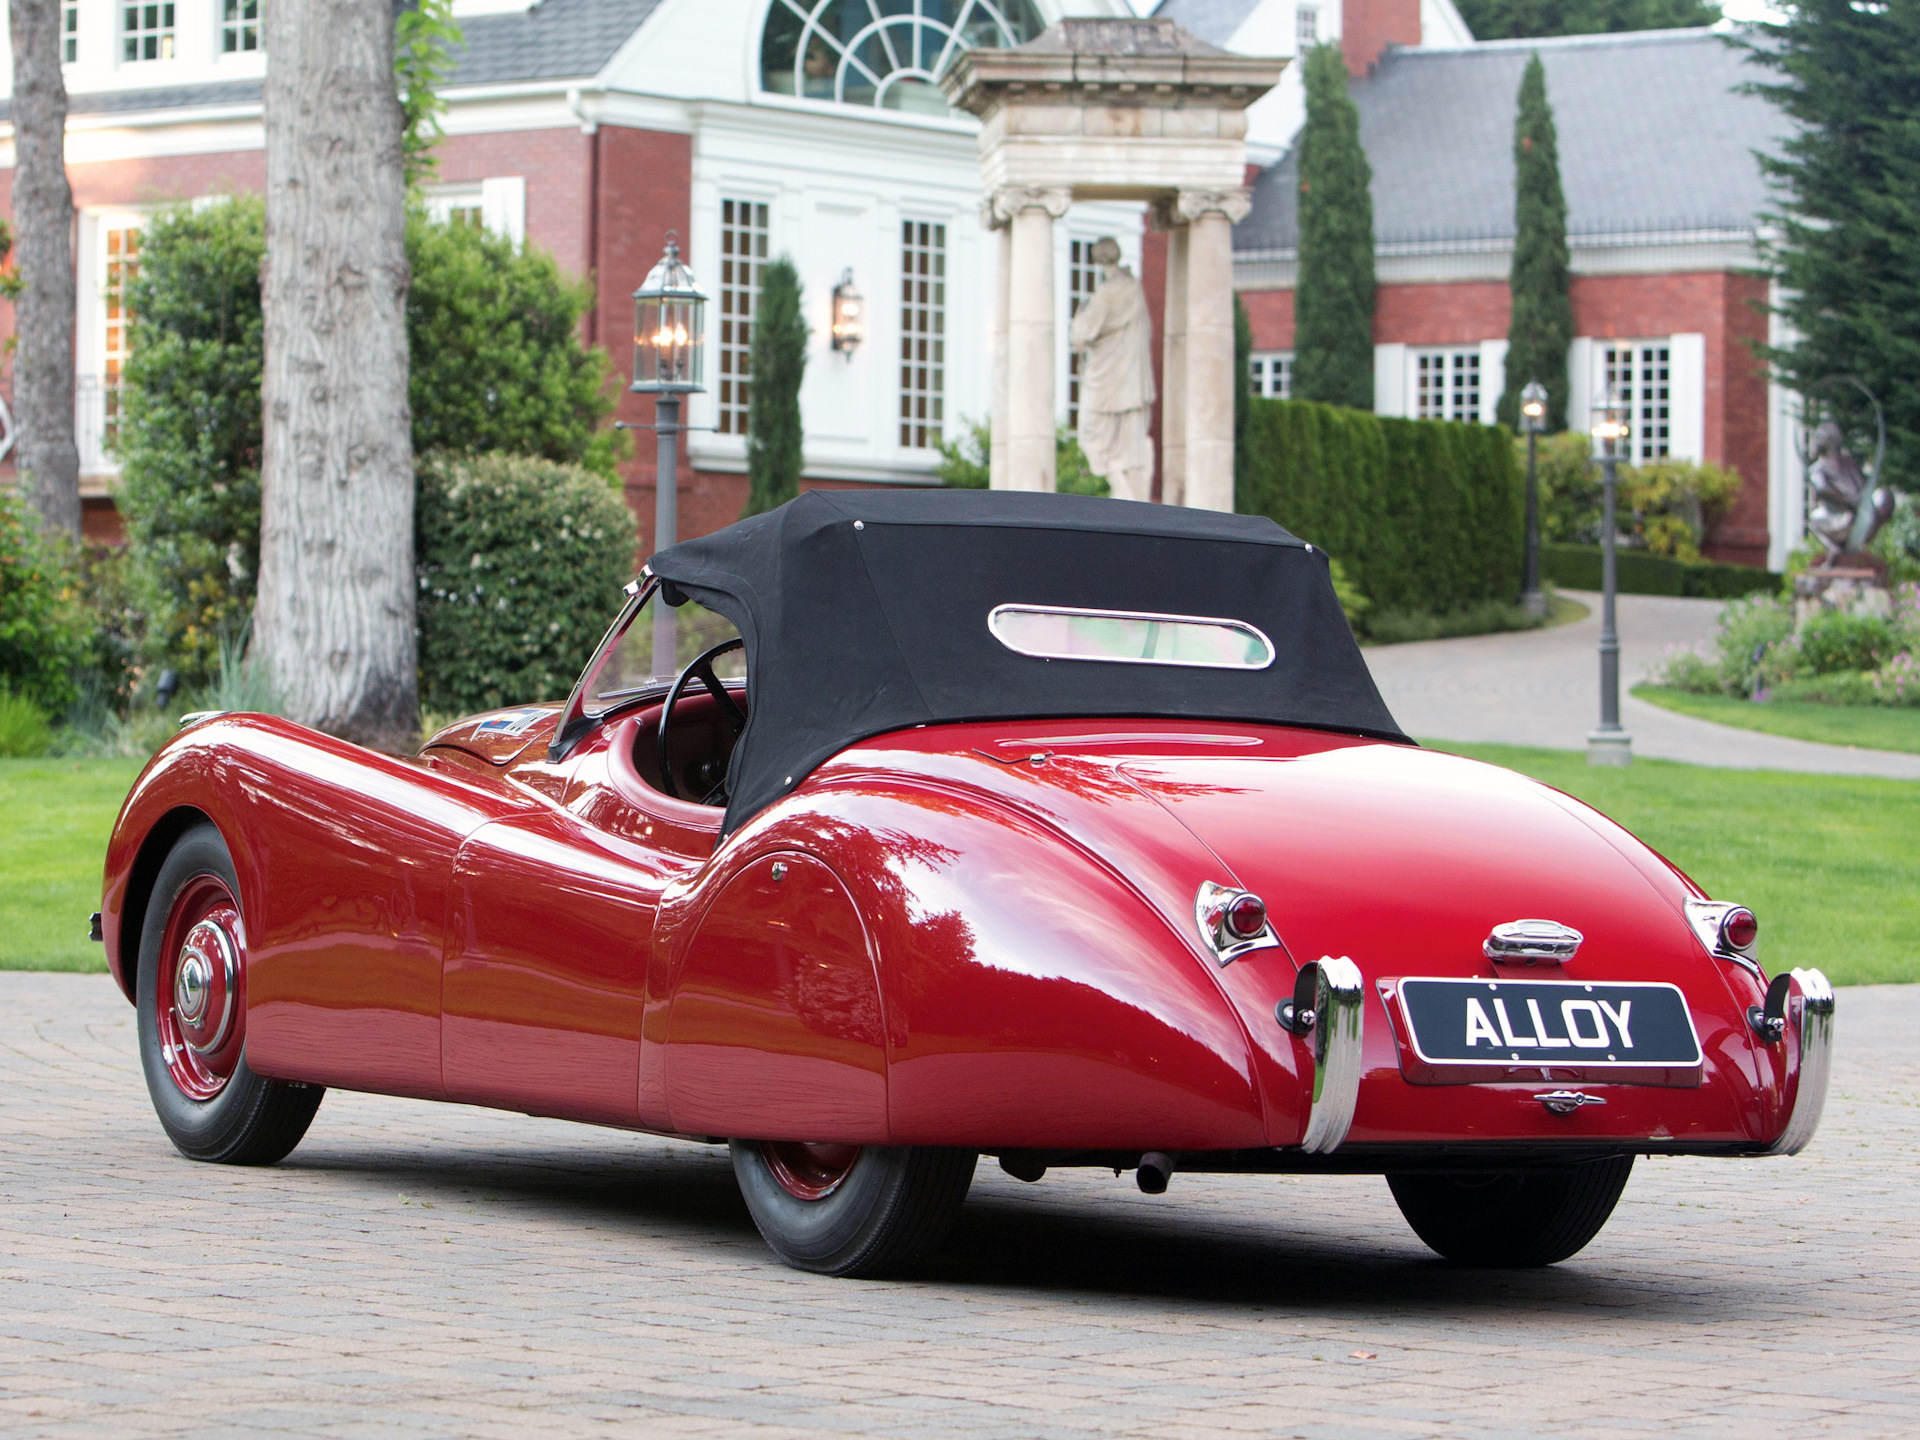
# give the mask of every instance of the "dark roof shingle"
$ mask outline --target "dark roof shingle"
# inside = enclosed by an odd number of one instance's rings
[[[1740,85],[1761,76],[1743,51],[1716,32],[1683,30],[1484,44],[1456,50],[1390,50],[1372,76],[1351,85],[1370,165],[1376,241],[1382,244],[1510,239],[1514,206],[1513,132],[1519,83],[1530,54],[1540,53],[1555,118],[1570,237],[1752,229],[1768,206],[1769,192],[1753,152],[1777,152],[1792,123],[1766,99],[1740,92]],[[1253,213],[1234,230],[1237,251],[1292,250],[1298,242],[1297,149],[1263,172],[1255,186]]]

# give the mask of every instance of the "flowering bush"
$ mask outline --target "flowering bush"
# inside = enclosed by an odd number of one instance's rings
[[[1687,647],[1672,647],[1652,678],[1656,684],[1697,693],[1720,693],[1755,699],[1799,700],[1842,705],[1920,705],[1920,582],[1897,587],[1887,618],[1831,612],[1815,615],[1795,634],[1791,604],[1773,596],[1751,596],[1732,602],[1723,610],[1713,657]]]

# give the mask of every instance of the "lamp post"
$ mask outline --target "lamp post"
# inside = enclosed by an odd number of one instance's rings
[[[635,307],[633,378],[630,391],[655,396],[657,437],[655,551],[677,543],[677,446],[683,395],[701,392],[704,351],[704,312],[707,299],[680,258],[676,232],[669,232],[665,253],[633,295]],[[657,602],[653,619],[651,674],[658,676],[677,672],[677,626],[673,607]]]
[[[1588,736],[1588,764],[1625,766],[1631,763],[1631,739],[1619,721],[1619,648],[1616,624],[1616,538],[1617,466],[1622,447],[1630,434],[1630,411],[1618,389],[1610,386],[1603,404],[1594,407],[1593,442],[1603,470],[1603,609],[1600,645],[1600,723]]]
[[[1519,429],[1527,436],[1526,519],[1522,604],[1526,614],[1534,618],[1544,618],[1547,608],[1540,581],[1537,458],[1537,437],[1546,430],[1548,391],[1537,380],[1528,382],[1520,394]]]

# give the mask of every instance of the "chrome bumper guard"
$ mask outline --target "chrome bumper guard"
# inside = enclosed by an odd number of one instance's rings
[[[1828,1087],[1831,1063],[1835,1001],[1832,985],[1819,969],[1795,969],[1790,972],[1785,1008],[1787,1028],[1784,1038],[1788,1078],[1795,1083],[1793,1105],[1784,1129],[1767,1154],[1795,1155],[1811,1141],[1821,1119]]]
[[[1360,968],[1347,957],[1325,957],[1302,968],[1296,988],[1295,1010],[1299,1010],[1310,993],[1314,1020],[1307,1037],[1315,1060],[1311,1109],[1301,1145],[1307,1154],[1327,1154],[1343,1143],[1354,1120],[1362,1055],[1363,984]]]

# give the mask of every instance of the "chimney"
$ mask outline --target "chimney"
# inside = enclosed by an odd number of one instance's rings
[[[1417,46],[1421,43],[1421,0],[1344,0],[1342,11],[1342,49],[1350,75],[1359,79],[1369,73],[1389,44]]]

